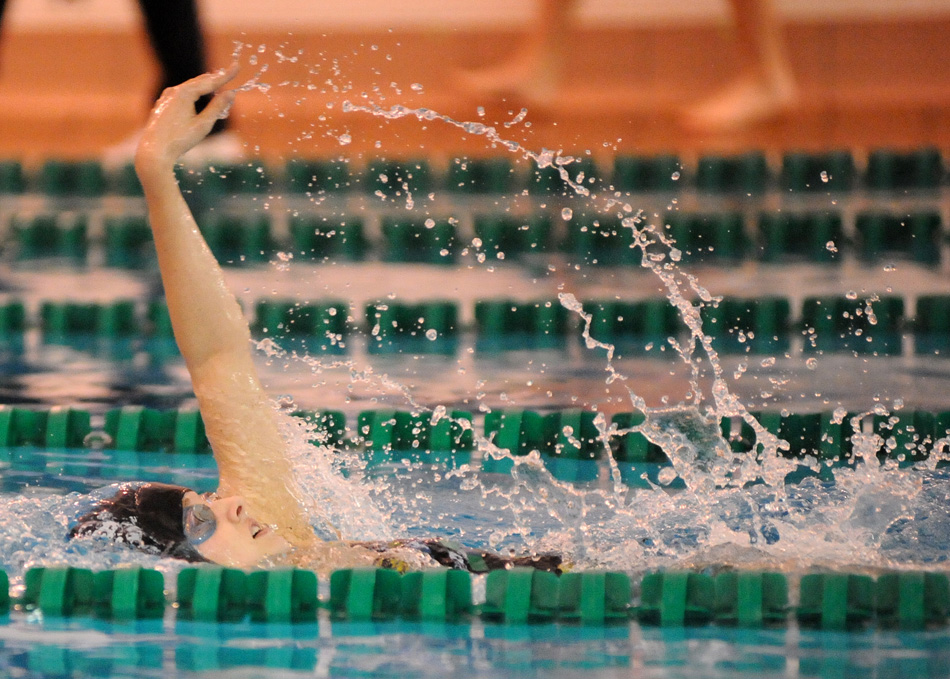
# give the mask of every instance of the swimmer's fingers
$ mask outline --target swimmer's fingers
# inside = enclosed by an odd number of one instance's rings
[[[202,138],[209,134],[216,121],[227,117],[236,96],[236,90],[219,91],[203,110],[195,118],[193,125],[194,132]]]
[[[166,169],[173,166],[177,159],[203,139],[210,131],[216,120],[226,116],[235,95],[234,90],[220,90],[237,75],[238,65],[233,63],[228,69],[202,75],[166,90],[153,110],[136,153],[136,168],[142,173],[152,169]],[[200,97],[217,92],[213,99],[199,115],[195,111],[195,103]]]
[[[198,76],[179,85],[175,88],[177,96],[187,97],[194,101],[203,96],[217,91],[236,77],[240,66],[237,62],[232,62],[228,68]]]

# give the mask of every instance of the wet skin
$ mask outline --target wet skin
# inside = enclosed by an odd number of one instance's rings
[[[187,491],[183,497],[183,506],[205,504],[210,508],[216,520],[216,526],[212,535],[197,546],[198,552],[210,561],[222,565],[243,568],[255,566],[267,557],[288,552],[291,546],[270,527],[254,519],[247,510],[247,501],[238,495],[220,498],[212,494],[200,495],[193,491]]]

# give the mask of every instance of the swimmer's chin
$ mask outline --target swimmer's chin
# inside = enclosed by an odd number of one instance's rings
[[[259,541],[245,541],[239,544],[229,544],[218,540],[216,535],[199,547],[199,552],[203,557],[216,564],[223,566],[242,569],[264,567],[269,563],[276,565],[286,562],[286,558],[293,550],[292,545],[276,533],[271,533]]]

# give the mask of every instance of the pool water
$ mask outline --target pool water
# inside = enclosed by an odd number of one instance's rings
[[[950,637],[945,629],[915,633],[872,630],[837,633],[801,629],[793,622],[781,630],[741,630],[718,627],[667,629],[630,624],[602,627],[550,624],[526,626],[490,624],[476,618],[469,624],[400,622],[362,623],[332,621],[323,612],[316,623],[282,624],[235,623],[217,624],[181,621],[168,606],[164,620],[115,624],[91,618],[45,619],[37,613],[15,615],[0,626],[0,664],[6,676],[41,677],[165,677],[228,672],[228,676],[435,677],[456,676],[569,677],[856,677],[942,677],[950,668]],[[81,450],[44,452],[20,449],[4,452],[3,483],[6,520],[1,532],[5,568],[15,576],[23,566],[61,562],[98,569],[113,568],[128,562],[130,554],[125,549],[88,551],[62,542],[64,516],[104,484],[136,479],[162,480],[189,485],[201,490],[215,487],[214,462],[207,456]],[[428,515],[391,516],[393,521],[418,521],[417,532],[445,535],[461,532],[474,543],[490,543],[489,531],[509,525],[518,517],[495,513],[476,499],[476,492],[458,493],[458,482],[433,480],[440,475],[431,468],[406,472],[391,467],[374,472],[388,480],[387,489],[396,506],[424,491]],[[180,564],[136,554],[134,561],[163,570],[170,588]],[[532,518],[532,528],[557,530],[558,520]],[[489,481],[502,491],[512,492],[512,480],[501,475]],[[475,586],[476,601],[485,581],[478,575]],[[946,476],[936,481],[946,491]],[[936,506],[947,507],[946,496]],[[327,582],[320,582],[325,597]]]
[[[832,264],[750,258],[676,265],[683,253],[671,247],[632,262],[608,249],[597,256],[558,251],[487,257],[473,235],[478,212],[545,211],[558,232],[581,241],[602,209],[578,195],[455,196],[393,187],[384,171],[363,194],[299,191],[294,195],[189,195],[208,221],[248,212],[272,215],[285,233],[300,212],[335,221],[358,213],[377,242],[408,208],[435,235],[454,219],[462,239],[457,256],[438,265],[340,258],[314,261],[290,251],[229,253],[228,282],[250,314],[260,300],[342,301],[352,329],[343,337],[311,342],[273,332],[257,346],[262,379],[285,414],[298,409],[341,410],[352,428],[360,411],[384,408],[430,413],[441,407],[471,412],[476,433],[484,430],[486,414],[506,408],[550,412],[579,407],[605,416],[643,409],[671,464],[648,471],[648,482],[609,456],[576,462],[578,481],[564,478],[552,460],[535,454],[513,458],[482,439],[471,456],[419,461],[374,458],[357,449],[333,450],[307,443],[308,434],[286,421],[299,478],[309,500],[353,539],[444,537],[505,553],[555,550],[581,569],[621,569],[635,580],[655,569],[769,569],[789,573],[794,592],[800,574],[825,569],[876,574],[888,570],[945,570],[950,539],[950,500],[946,440],[931,441],[928,459],[914,463],[883,452],[888,443],[874,426],[905,411],[947,411],[950,366],[945,345],[932,350],[912,331],[915,306],[928,295],[946,295],[946,245],[935,240],[937,256],[869,258],[850,251]],[[950,639],[946,629],[923,632],[812,632],[791,623],[783,630],[751,631],[717,627],[658,629],[633,623],[602,628],[562,625],[355,623],[332,621],[287,626],[244,623],[212,625],[179,621],[169,606],[164,620],[121,625],[87,619],[63,620],[16,612],[0,629],[0,667],[8,676],[402,676],[885,677],[948,676]],[[11,260],[0,265],[3,298],[22,300],[32,320],[25,331],[0,341],[0,403],[39,406],[70,404],[93,412],[92,450],[9,449],[0,451],[0,561],[18,591],[28,567],[59,563],[100,570],[133,562],[161,570],[170,589],[182,563],[64,540],[71,520],[124,481],[157,480],[212,491],[217,474],[210,456],[99,450],[104,411],[127,403],[169,410],[194,404],[185,366],[167,336],[51,333],[40,310],[47,301],[99,302],[134,299],[138,312],[161,296],[154,261],[115,269],[103,245],[109,217],[142,210],[134,198],[60,199],[27,195],[13,200],[2,213],[88,210],[97,244],[82,262]],[[901,298],[907,322],[887,326],[889,345],[875,332],[876,318],[830,351],[812,329],[790,327],[772,351],[753,345],[751,334],[718,355],[695,327],[626,340],[582,333],[580,320],[596,300],[647,301],[669,295],[687,312],[696,299],[783,297],[798,318],[810,297],[845,298],[878,309],[886,327],[886,297]],[[821,246],[830,253],[862,241],[854,214],[868,208],[947,211],[947,191],[908,195],[811,193],[789,196],[774,187],[763,195],[710,196],[693,189],[653,192],[607,205],[627,220],[638,208],[662,236],[667,214],[705,209],[751,216],[760,211],[834,211],[848,216],[848,237]],[[823,461],[734,454],[720,436],[718,415],[741,420],[745,411],[817,413],[864,422],[851,440],[865,464],[826,465]],[[478,302],[502,299],[516,305],[543,299],[566,308],[575,328],[556,341],[520,344],[523,338],[487,337],[479,330]],[[386,326],[363,314],[367,303],[408,306],[443,299],[456,303],[458,333],[385,347]],[[375,109],[361,113],[439,121],[435,113]],[[229,174],[216,171],[181,177],[185,188]],[[530,158],[550,165],[554,156],[546,151]],[[468,134],[485,135],[487,128],[463,124]],[[484,594],[484,579],[475,578],[476,599]],[[775,441],[759,430],[766,452]],[[501,457],[503,474],[486,462]],[[488,139],[511,149],[493,130]]]

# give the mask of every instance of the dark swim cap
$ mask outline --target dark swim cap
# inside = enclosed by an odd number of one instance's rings
[[[123,487],[113,496],[101,501],[97,507],[80,518],[70,532],[69,537],[86,536],[100,537],[128,545],[144,552],[194,562],[207,561],[186,538],[183,522],[183,495],[191,489],[181,486],[158,483],[145,483]]]

